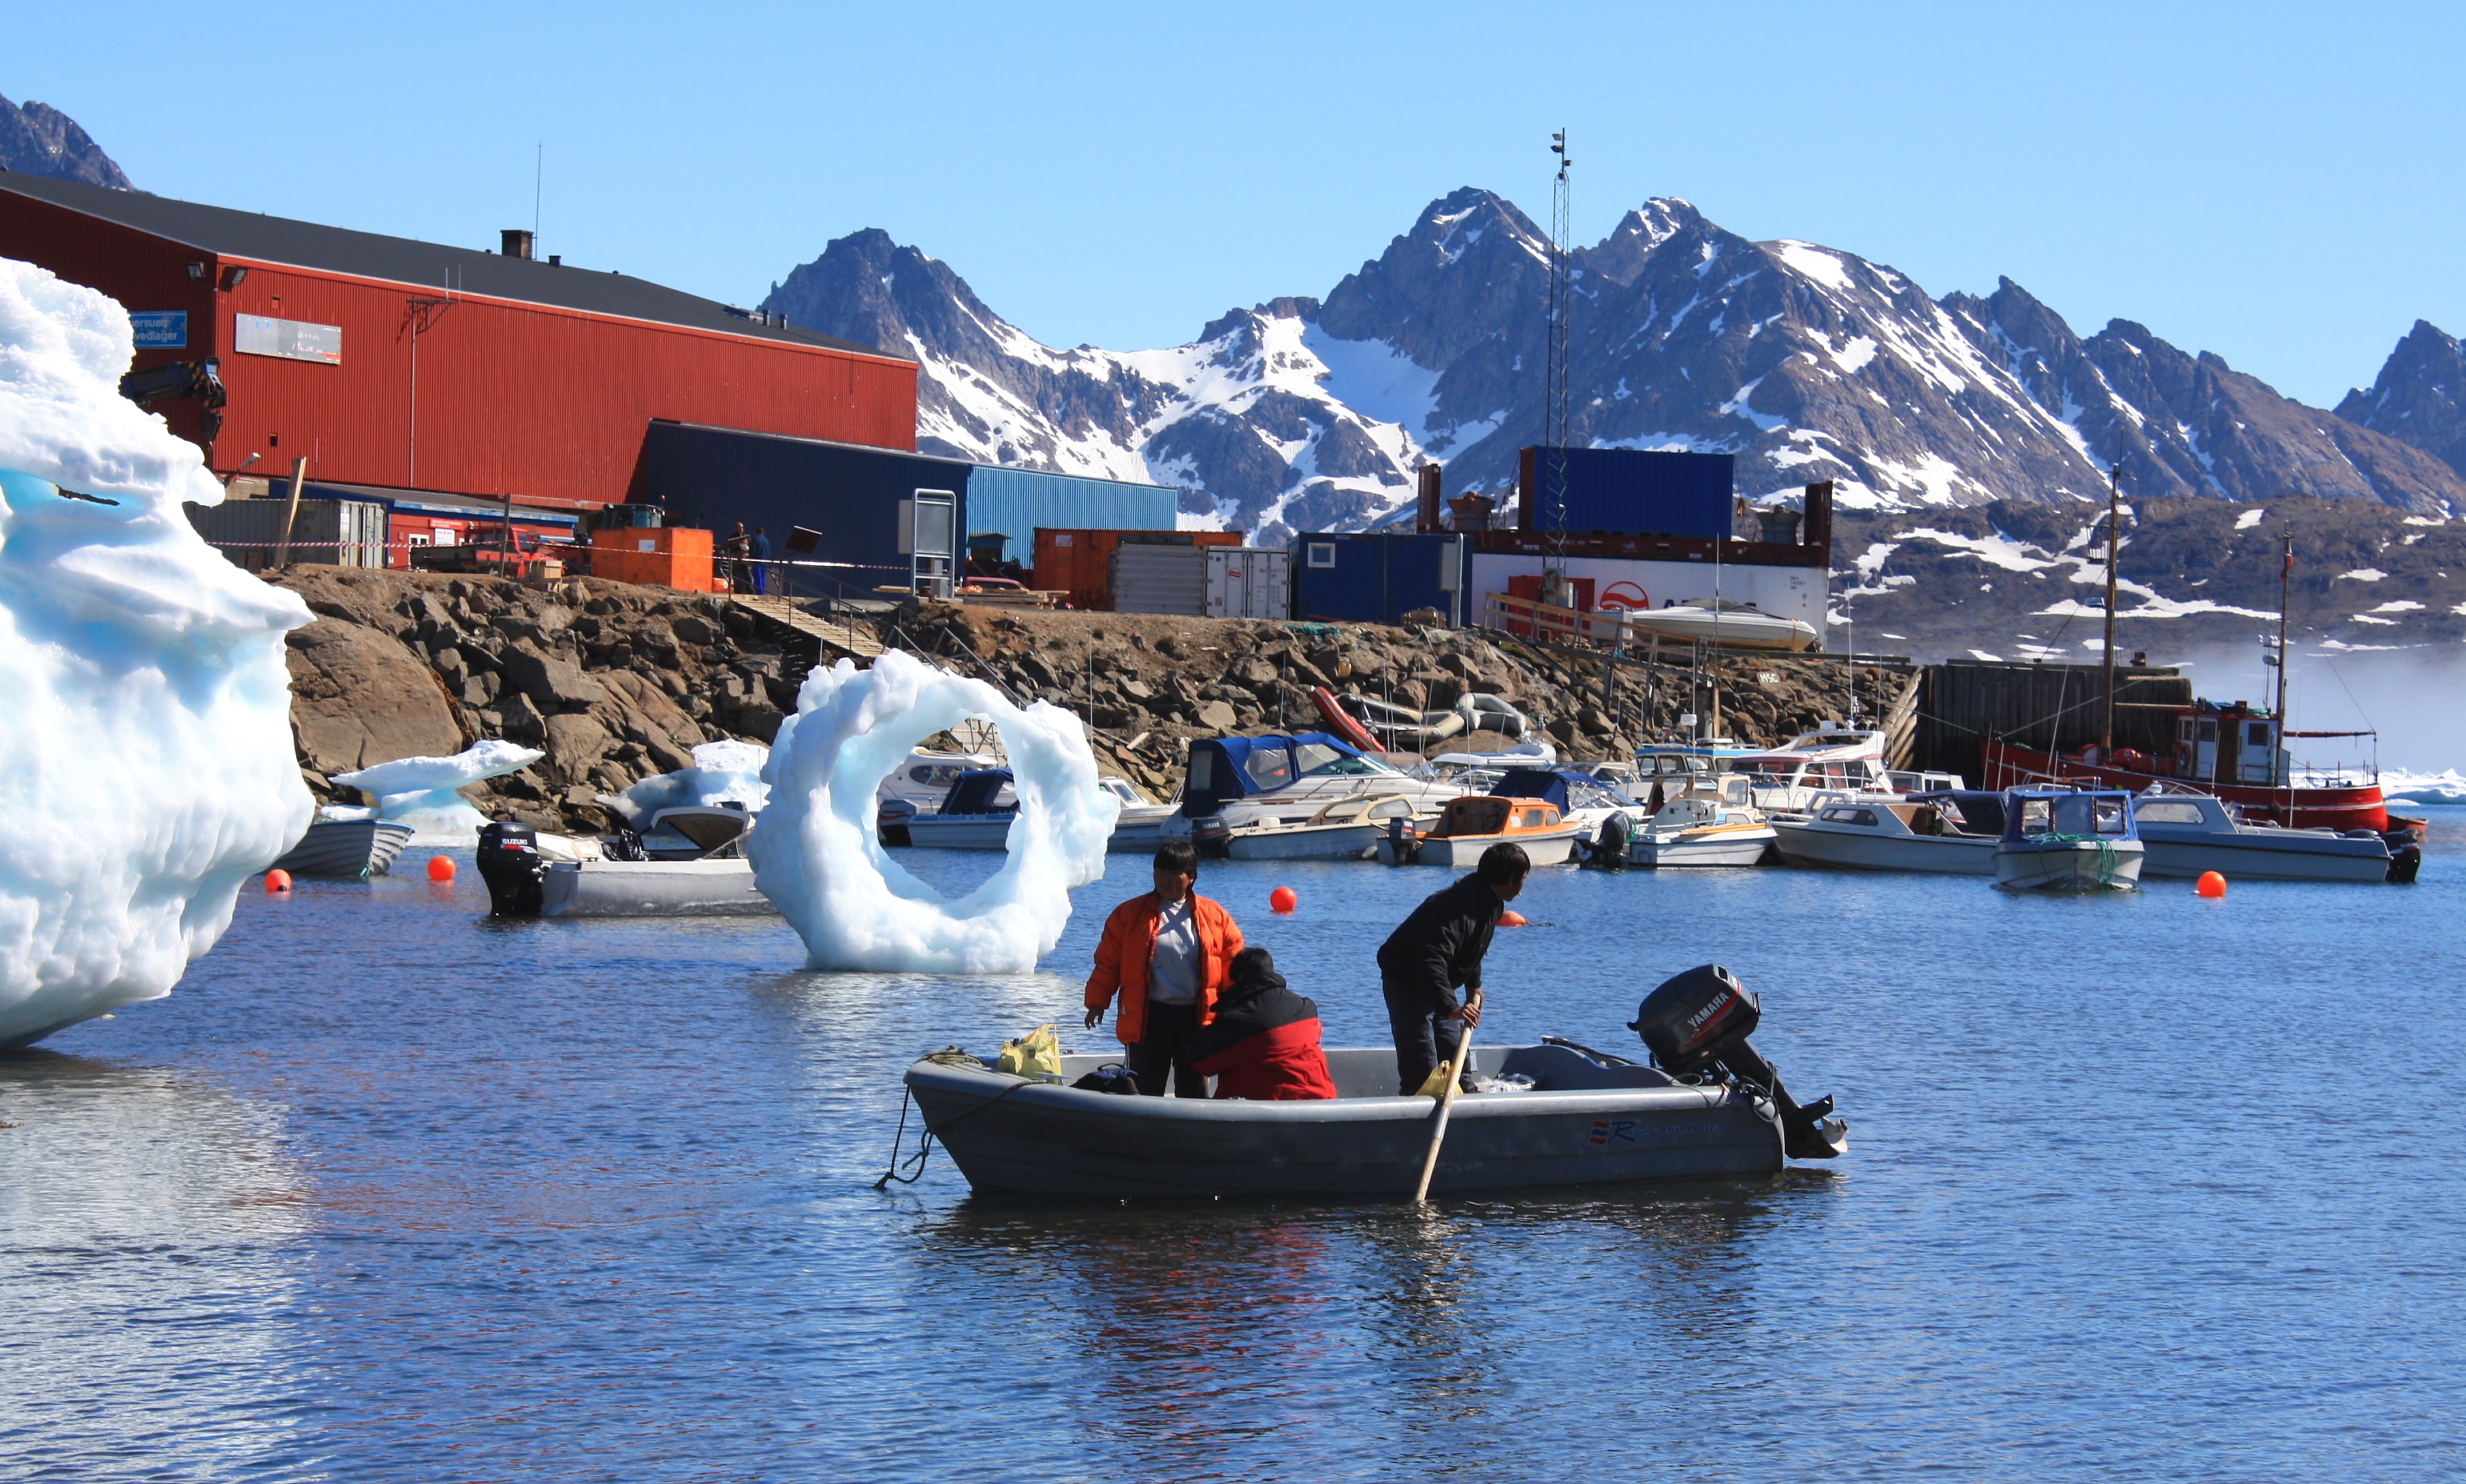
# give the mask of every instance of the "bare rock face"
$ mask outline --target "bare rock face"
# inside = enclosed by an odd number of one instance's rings
[[[292,677],[294,731],[303,767],[326,776],[409,755],[445,755],[460,751],[467,743],[446,693],[431,669],[404,645],[386,634],[340,621],[321,620],[288,635],[288,661]]]

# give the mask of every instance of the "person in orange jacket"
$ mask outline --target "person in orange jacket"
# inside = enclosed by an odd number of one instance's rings
[[[1115,1026],[1141,1094],[1162,1096],[1169,1077],[1177,1097],[1204,1098],[1204,1081],[1186,1056],[1189,1039],[1211,1019],[1215,999],[1231,982],[1231,961],[1245,946],[1240,930],[1223,907],[1196,893],[1198,854],[1187,841],[1167,841],[1157,849],[1154,865],[1154,890],[1120,905],[1108,917],[1084,993],[1087,1027],[1096,1027],[1118,992],[1121,1002]]]

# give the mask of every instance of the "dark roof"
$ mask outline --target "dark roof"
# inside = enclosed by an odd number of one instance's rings
[[[763,325],[730,312],[722,304],[625,275],[372,234],[22,173],[0,171],[0,191],[34,198],[206,252],[415,285],[441,286],[479,295],[873,355],[886,355],[876,349],[783,324]]]

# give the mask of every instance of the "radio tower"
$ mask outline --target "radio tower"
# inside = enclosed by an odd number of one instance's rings
[[[1566,478],[1564,450],[1569,438],[1569,378],[1568,374],[1570,285],[1567,258],[1571,228],[1571,190],[1567,132],[1564,128],[1553,134],[1552,152],[1558,157],[1554,186],[1551,239],[1547,349],[1545,354],[1544,461],[1548,507],[1540,512],[1546,528],[1563,538],[1566,523]],[[1563,541],[1553,541],[1553,557],[1546,565],[1557,570],[1563,567]]]

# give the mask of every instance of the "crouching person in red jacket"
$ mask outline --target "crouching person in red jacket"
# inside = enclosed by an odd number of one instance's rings
[[[1187,1051],[1194,1070],[1218,1079],[1216,1097],[1256,1100],[1333,1099],[1337,1093],[1321,1048],[1321,1026],[1315,1002],[1289,990],[1266,949],[1248,947],[1231,960],[1231,983],[1217,999],[1214,1019],[1192,1037]]]

